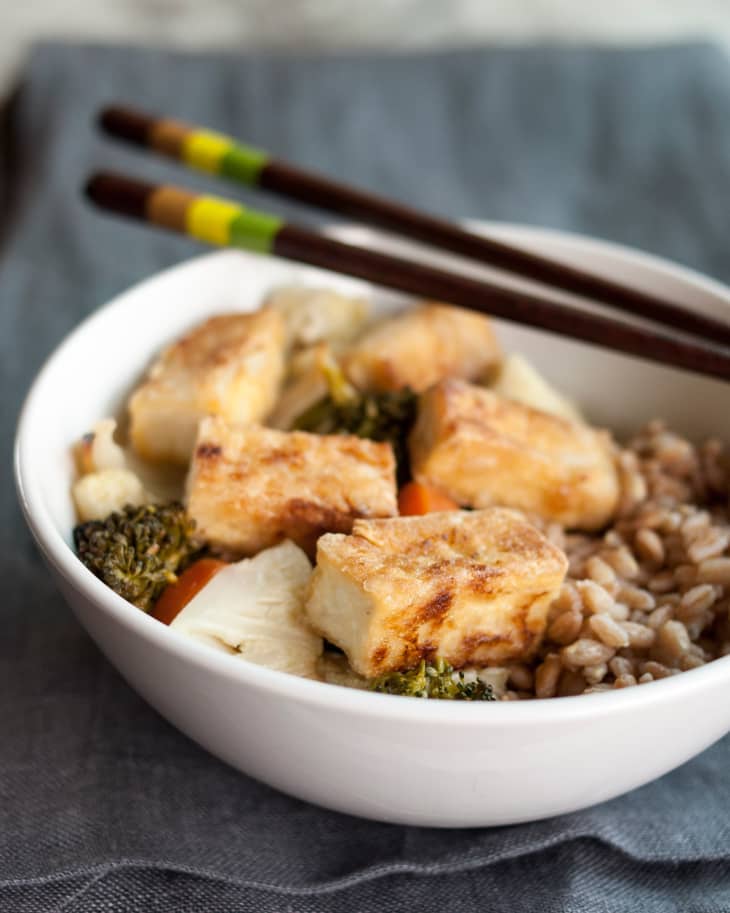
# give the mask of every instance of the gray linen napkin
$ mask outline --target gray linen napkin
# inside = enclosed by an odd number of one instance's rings
[[[0,251],[0,418],[6,483],[2,488],[0,642],[0,909],[20,913],[45,910],[266,911],[537,911],[730,911],[730,741],[724,740],[681,769],[627,796],[574,815],[510,828],[445,832],[372,823],[317,809],[247,779],[212,758],[165,723],[126,686],[83,633],[52,586],[19,516],[9,478],[11,439],[21,398],[42,360],[65,333],[104,300],[136,280],[197,252],[192,243],[100,216],[85,205],[78,192],[87,171],[103,164],[154,177],[173,176],[174,168],[113,145],[93,133],[92,115],[105,101],[126,100],[238,134],[280,155],[447,215],[507,219],[593,233],[664,254],[730,281],[728,190],[730,186],[730,65],[721,50],[702,45],[632,51],[546,48],[507,49],[404,56],[333,57],[186,55],[126,48],[47,46],[35,52],[10,117],[3,158],[6,177]]]

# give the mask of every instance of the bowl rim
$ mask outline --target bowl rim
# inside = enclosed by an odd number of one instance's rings
[[[14,474],[17,493],[24,517],[43,556],[79,594],[128,630],[179,659],[234,682],[311,706],[407,723],[425,722],[456,725],[493,723],[499,727],[553,725],[560,722],[602,715],[611,716],[649,705],[674,701],[680,692],[696,692],[730,679],[730,654],[700,667],[639,687],[547,700],[489,702],[486,708],[481,703],[419,700],[333,685],[258,666],[241,658],[217,651],[162,624],[122,599],[83,566],[53,523],[40,491],[35,488],[28,468],[27,441],[42,411],[45,380],[81,336],[94,331],[111,313],[124,308],[128,299],[187,271],[199,271],[209,264],[239,255],[236,251],[225,250],[202,254],[158,272],[124,290],[90,314],[59,342],[38,370],[19,413],[14,448]],[[552,239],[589,253],[608,253],[707,291],[730,307],[730,288],[687,267],[623,245],[570,232],[515,223],[470,220],[466,223],[474,230],[528,243]],[[371,230],[358,224],[325,229],[347,240],[377,236]]]

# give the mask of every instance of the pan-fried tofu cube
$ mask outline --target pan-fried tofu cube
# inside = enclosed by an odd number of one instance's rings
[[[454,511],[385,520],[356,520],[351,535],[329,534],[320,538],[306,609],[312,627],[345,652],[354,671],[368,678],[416,665],[421,659],[442,658],[456,666],[498,664],[526,659],[534,653],[544,632],[548,608],[560,587],[567,569],[566,555],[516,512],[500,508],[477,511]]]
[[[591,530],[600,528],[608,522],[615,511],[619,495],[619,487],[610,438],[607,433],[539,411],[499,396],[491,391],[456,380],[448,380],[434,387],[420,398],[417,420],[410,437],[411,468],[416,480],[437,487],[462,506],[481,508],[494,505],[517,508],[572,528]]]
[[[232,422],[251,423],[262,420],[274,406],[284,374],[285,332],[284,319],[278,311],[266,308],[250,314],[228,314],[211,317],[166,349],[151,369],[146,379],[133,394],[129,403],[131,443],[136,452],[146,460],[188,463],[192,451],[200,419],[207,415],[219,415]]]
[[[390,445],[343,435],[324,436],[302,432],[286,432],[255,426],[234,426],[212,416],[202,421],[188,480],[188,512],[196,522],[199,535],[219,552],[249,555],[289,537],[312,555],[318,537],[326,531],[349,531],[356,517],[388,517],[397,513],[394,456]]]
[[[445,377],[453,376],[473,380],[481,379],[497,366],[501,358],[501,352],[490,321],[487,317],[457,307],[434,303],[425,303],[379,323],[364,335],[343,357],[343,367],[348,377],[355,386],[363,390],[397,390],[408,387],[419,393]]]

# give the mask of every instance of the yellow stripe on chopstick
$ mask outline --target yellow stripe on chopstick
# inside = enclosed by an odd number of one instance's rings
[[[221,246],[229,245],[231,238],[231,226],[235,219],[242,215],[245,211],[243,207],[226,201],[211,197],[204,196],[196,198],[188,207],[185,216],[185,231],[193,237],[204,242]]]
[[[234,145],[231,139],[220,134],[210,131],[194,130],[187,135],[182,143],[181,158],[186,164],[197,169],[214,174],[220,173],[223,160],[230,151]]]

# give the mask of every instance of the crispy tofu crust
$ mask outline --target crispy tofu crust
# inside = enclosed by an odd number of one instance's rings
[[[536,651],[545,628],[547,610],[564,579],[568,564],[566,555],[516,512],[499,507],[476,511],[456,511],[384,520],[356,520],[351,535],[329,534],[320,538],[317,549],[317,564],[311,580],[306,609],[310,622],[324,637],[344,650],[354,671],[370,679],[385,672],[412,667],[422,659],[443,658],[457,667],[473,664],[502,663],[527,659]]]
[[[192,451],[200,419],[206,415],[219,415],[231,422],[250,423],[262,420],[273,408],[283,379],[286,338],[284,317],[276,310],[265,308],[251,314],[229,314],[212,317],[192,330],[164,351],[129,401],[131,443],[137,453],[146,460],[188,463]]]
[[[536,410],[459,380],[446,380],[420,397],[418,417],[409,441],[413,476],[419,481],[436,486],[462,506],[481,508],[496,504],[521,509],[572,528],[591,530],[603,527],[614,513],[619,498],[619,487],[611,439],[607,433]]]
[[[197,524],[198,534],[217,551],[249,556],[288,537],[313,555],[318,536],[327,531],[349,531],[356,517],[389,517],[397,513],[394,454],[390,445],[343,435],[324,436],[300,432],[286,432],[255,426],[234,426],[215,416],[202,420],[187,485],[188,511]]]
[[[434,303],[425,303],[379,323],[363,336],[343,357],[343,369],[353,384],[363,390],[397,390],[408,387],[419,393],[442,379],[451,376],[469,379],[481,379],[500,363],[501,351],[490,321],[487,317],[453,306]]]

